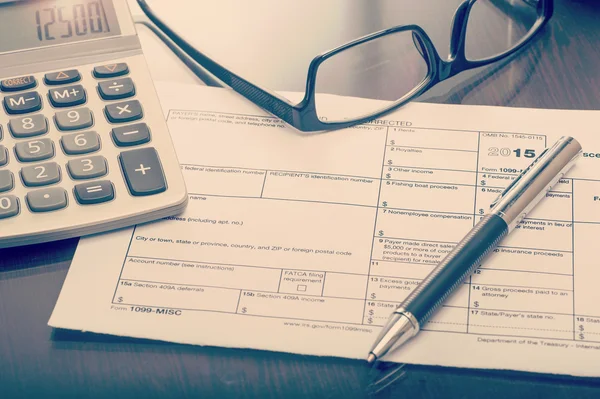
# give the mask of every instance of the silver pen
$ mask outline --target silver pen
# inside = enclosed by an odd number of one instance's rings
[[[390,351],[399,347],[417,334],[420,329],[453,291],[479,266],[484,258],[495,248],[499,241],[512,231],[566,173],[572,166],[581,153],[582,147],[573,137],[562,137],[551,147],[545,150],[504,190],[490,206],[490,210],[455,247],[410,294],[394,311],[369,352],[367,362],[372,363]]]

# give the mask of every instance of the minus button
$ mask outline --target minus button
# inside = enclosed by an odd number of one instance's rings
[[[118,147],[127,147],[139,145],[149,142],[151,138],[150,131],[148,127],[145,123],[139,123],[134,125],[122,126],[112,129],[112,136],[113,140]]]

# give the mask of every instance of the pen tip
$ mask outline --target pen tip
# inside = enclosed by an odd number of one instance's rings
[[[370,353],[367,358],[367,362],[370,364],[372,364],[377,359],[375,355],[372,353]]]

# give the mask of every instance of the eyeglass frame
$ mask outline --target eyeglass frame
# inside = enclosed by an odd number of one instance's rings
[[[145,0],[137,0],[139,6],[152,23],[168,37],[186,54],[206,70],[239,94],[298,130],[306,132],[340,129],[371,121],[409,102],[437,84],[465,71],[487,65],[512,55],[531,42],[533,38],[547,23],[552,16],[554,8],[554,0],[539,0],[536,5],[537,19],[527,34],[511,48],[500,54],[479,60],[468,60],[466,56],[466,36],[468,19],[473,6],[479,0],[464,0],[455,11],[452,24],[449,57],[445,60],[441,58],[427,33],[418,25],[401,25],[369,34],[320,54],[313,58],[309,66],[304,97],[297,105],[240,77],[195,48],[163,22],[151,9]],[[425,54],[421,54],[427,65],[427,74],[421,83],[408,93],[385,108],[368,115],[347,121],[331,122],[324,122],[318,116],[316,108],[315,90],[318,68],[325,61],[335,55],[348,49],[379,38],[404,31],[411,31],[415,40]]]

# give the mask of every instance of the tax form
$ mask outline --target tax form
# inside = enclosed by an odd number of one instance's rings
[[[326,133],[308,134],[295,131],[228,89],[167,85],[158,89],[188,188],[190,203],[183,215],[81,240],[49,325],[56,327],[190,344],[251,348],[304,354],[364,358],[387,317],[484,214],[492,201],[533,158],[562,135],[573,135],[584,147],[584,155],[572,170],[442,307],[412,342],[388,356],[388,360],[435,365],[519,370],[600,377],[600,244],[600,137],[597,131],[599,112],[520,109],[412,103],[389,115],[360,126]],[[361,98],[340,98],[347,107],[360,107]]]

